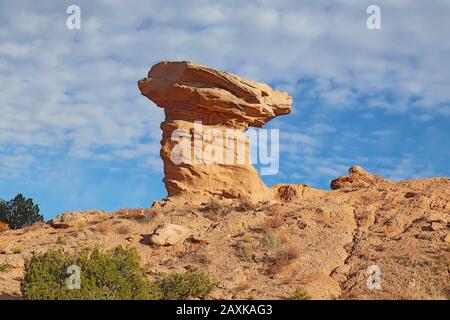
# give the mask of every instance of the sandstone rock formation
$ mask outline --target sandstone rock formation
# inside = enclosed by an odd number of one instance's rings
[[[381,177],[372,175],[372,174],[366,171],[360,166],[353,166],[349,168],[349,175],[345,176],[341,176],[331,181],[330,187],[334,190],[343,189],[347,190],[354,189],[359,189],[367,187],[371,185],[374,185],[382,181],[388,181]]]
[[[74,227],[86,224],[86,223],[100,219],[106,216],[108,214],[103,211],[89,210],[90,211],[85,211],[65,212],[57,216],[49,221],[50,225],[55,228],[63,228],[65,229],[70,227]]]
[[[260,127],[276,116],[289,113],[292,99],[285,93],[275,91],[266,85],[242,79],[234,75],[186,62],[162,62],[152,67],[147,78],[138,82],[140,92],[165,110],[166,120],[160,125],[163,131],[161,155],[164,162],[165,182],[169,197],[184,201],[166,201],[164,205],[141,209],[122,209],[110,214],[102,211],[65,212],[47,223],[38,223],[23,229],[11,230],[0,223],[0,292],[0,299],[21,299],[20,286],[25,264],[36,254],[40,254],[56,247],[70,254],[91,247],[110,249],[117,246],[132,246],[139,252],[143,266],[152,278],[206,266],[218,284],[207,299],[290,299],[297,289],[302,289],[315,299],[449,299],[450,289],[450,178],[435,178],[395,182],[372,174],[357,166],[350,167],[348,175],[333,179],[330,190],[318,190],[303,184],[278,184],[269,189],[262,182],[250,161],[248,140],[243,135],[249,126]],[[241,141],[245,152],[241,153],[229,145],[221,145],[213,134],[205,138],[202,132],[212,128],[219,135],[233,128],[239,133],[231,138]],[[368,287],[371,266],[376,266],[382,274],[379,289]],[[181,153],[182,163],[174,154],[180,141],[190,148],[188,154]],[[231,155],[232,162],[217,162],[216,154]],[[189,140],[189,136],[203,138],[200,146]],[[249,204],[247,201],[269,200],[257,205]],[[203,125],[200,133],[195,121],[201,121]]]
[[[154,232],[150,239],[152,243],[161,246],[174,245],[179,243],[185,240],[189,233],[189,230],[185,227],[181,225],[175,224],[163,224],[158,226]]]
[[[255,201],[271,198],[272,192],[263,183],[251,163],[248,138],[243,134],[249,126],[260,127],[273,118],[290,112],[292,99],[287,93],[274,90],[265,84],[243,79],[235,75],[187,62],[170,62],[164,61],[153,66],[146,77],[137,83],[142,94],[164,109],[166,119],[160,126],[163,131],[161,155],[164,163],[165,183],[169,196],[189,196],[191,201],[205,199],[216,195],[228,198],[250,197]],[[180,146],[191,149],[180,155]],[[197,144],[193,142],[195,136],[201,143]],[[174,155],[179,157],[174,161]]]

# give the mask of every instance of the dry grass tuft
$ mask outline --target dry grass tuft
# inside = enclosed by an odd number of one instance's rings
[[[9,264],[0,264],[0,273],[6,273],[13,269],[13,266]]]
[[[266,219],[262,227],[262,229],[274,229],[279,228],[287,223],[281,218],[279,217],[271,217],[267,219]]]
[[[204,213],[205,217],[213,221],[217,221],[228,215],[232,210],[232,207],[227,205],[223,205],[219,202],[217,200],[211,199],[211,201],[204,206],[204,207],[199,210]]]
[[[57,238],[57,242],[58,244],[67,245],[68,241],[68,239],[64,236],[62,236],[64,235],[60,236]]]
[[[254,249],[252,245],[250,243],[241,241],[237,244],[237,254],[239,258],[243,261],[248,262],[252,261],[252,260],[254,253]]]
[[[296,288],[290,298],[292,299],[290,300],[310,300],[311,298],[307,291],[304,289],[300,287],[298,288]]]
[[[256,205],[252,202],[250,198],[246,197],[241,197],[238,204],[235,208],[236,211],[239,212],[255,211],[258,209]]]
[[[290,247],[286,249],[282,249],[276,252],[276,254],[272,257],[270,257],[268,261],[269,263],[268,273],[271,274],[275,274],[279,273],[282,269],[290,264],[296,259],[299,257],[299,252],[298,248],[294,247]]]
[[[98,225],[91,229],[95,233],[107,234],[111,233],[111,230],[112,228],[110,224],[103,223]]]
[[[84,229],[85,228],[87,224],[86,221],[79,221],[76,226],[77,229],[80,230]]]
[[[116,229],[117,233],[121,234],[122,235],[127,235],[131,233],[131,227],[128,225],[123,224],[123,225],[118,226]]]
[[[260,241],[263,246],[268,249],[274,249],[278,247],[279,247],[280,243],[281,243],[279,235],[274,231],[270,229],[266,229],[263,233]]]
[[[18,246],[13,247],[12,249],[12,253],[15,254],[19,254],[23,252],[24,250],[23,246],[18,245]]]

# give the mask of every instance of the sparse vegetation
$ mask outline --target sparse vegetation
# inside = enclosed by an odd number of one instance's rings
[[[68,241],[68,239],[64,236],[62,236],[64,235],[60,236],[57,238],[57,242],[58,244],[67,245]]]
[[[95,248],[92,252],[78,255],[68,256],[59,250],[51,250],[40,256],[34,256],[25,268],[25,275],[21,285],[22,295],[27,299],[49,299],[53,300],[88,299],[117,299],[121,300],[134,299],[155,299],[154,291],[150,290],[150,284],[143,269],[139,265],[139,257],[135,249],[118,247],[110,251],[104,253]],[[78,290],[70,290],[65,283],[68,277],[67,268],[72,265],[80,266],[81,271],[80,278],[82,287]]]
[[[190,297],[203,298],[216,286],[215,281],[205,272],[201,270],[192,270],[184,273],[172,274],[158,280],[154,283],[154,286],[159,293],[158,299],[175,300],[185,299]]]
[[[13,247],[11,251],[12,251],[13,254],[19,254],[23,252],[23,247],[19,245],[18,245],[14,247]]]
[[[79,221],[77,224],[77,229],[81,231],[86,225],[87,224],[86,221]]]
[[[278,217],[271,217],[265,220],[263,227],[265,229],[274,229],[279,228],[285,224],[285,222],[282,218]]]
[[[225,205],[225,206],[220,204],[217,200],[213,199],[211,199],[209,203],[207,203],[204,207],[199,210],[204,213],[206,217],[210,219],[211,220],[216,221],[224,217],[229,214],[232,210],[233,209],[231,206]]]
[[[33,257],[25,266],[25,276],[20,286],[24,299],[75,300],[91,300],[95,299],[110,300],[124,300],[171,299],[202,298],[215,287],[215,283],[206,272],[199,270],[193,270],[182,273],[170,274],[155,281],[150,281],[145,271],[139,264],[140,259],[135,248],[124,248],[120,246],[107,252],[102,252],[98,249],[84,250],[79,255],[66,255],[60,250],[51,250],[42,255]],[[80,267],[80,275],[81,289],[71,289],[67,287],[66,280],[71,275],[67,273],[67,268],[73,265]]]
[[[300,288],[296,288],[291,296],[291,300],[310,300],[311,298],[309,294],[303,288],[299,287]]]
[[[0,264],[0,273],[6,273],[13,269],[13,266],[9,264]]]
[[[124,235],[130,234],[131,230],[131,227],[128,225],[123,224],[123,225],[118,226],[116,229],[116,230],[119,234]]]
[[[266,247],[266,248],[271,249],[277,248],[280,244],[280,239],[276,232],[270,229],[268,229],[263,232],[261,240],[261,244]]]
[[[272,206],[272,205],[271,201],[267,200],[263,201],[259,203],[259,207],[258,210],[261,211],[265,211],[269,210]]]
[[[271,274],[275,274],[279,273],[282,269],[290,264],[296,259],[298,258],[299,254],[299,252],[297,248],[291,247],[290,248],[278,250],[275,254],[275,255],[268,258],[269,266],[268,273]]]
[[[43,216],[39,214],[39,206],[34,204],[32,199],[26,199],[22,194],[18,194],[15,198],[9,201],[0,200],[0,221],[1,221],[9,225],[9,227],[13,229],[17,229],[32,225],[34,223],[38,222],[43,221]]]
[[[287,261],[290,262],[298,258],[300,254],[298,248],[294,247],[288,247],[287,249],[283,249],[278,251],[277,255],[282,259]]]
[[[252,261],[255,249],[253,244],[252,243],[254,239],[252,235],[249,233],[245,233],[237,244],[236,246],[237,252],[238,257],[242,260],[246,262],[248,262]]]
[[[237,248],[238,255],[241,260],[248,262],[252,261],[254,250],[254,249],[250,243],[247,243],[242,241],[238,243]]]
[[[107,223],[103,223],[98,225],[93,228],[92,227],[92,231],[96,233],[107,234],[111,232],[111,225]]]
[[[247,197],[242,197],[239,199],[239,203],[235,208],[235,210],[238,212],[245,212],[253,210],[253,211],[256,210],[256,207],[251,200]]]
[[[205,205],[201,210],[202,212],[207,213],[214,214],[212,213],[217,213],[220,211],[221,207],[220,203],[216,200],[215,199],[211,199],[210,202]]]

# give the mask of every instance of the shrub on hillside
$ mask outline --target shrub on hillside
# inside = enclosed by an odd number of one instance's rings
[[[66,300],[92,300],[96,299],[105,300],[129,300],[166,299],[185,299],[193,297],[201,298],[211,291],[215,285],[213,280],[203,271],[194,270],[179,274],[170,274],[153,282],[149,281],[144,270],[139,264],[140,258],[135,249],[124,248],[120,246],[112,250],[103,253],[97,249],[77,255],[65,255],[61,250],[51,250],[40,256],[34,256],[25,267],[25,276],[20,286],[24,299]],[[67,273],[68,267],[73,265],[80,267],[80,289],[69,289],[66,282],[70,274]]]
[[[20,286],[24,299],[65,300],[79,299],[84,300],[93,300],[97,299],[108,300],[150,299],[155,298],[146,274],[139,264],[139,257],[136,250],[119,247],[104,253],[95,248],[91,253],[84,253],[78,256],[65,256],[61,250],[51,250],[41,256],[34,256],[25,268],[25,276]],[[70,289],[65,283],[70,275],[66,272],[71,265],[78,266],[80,270],[80,289]]]
[[[178,273],[170,275],[156,281],[155,283],[155,287],[159,292],[158,299],[169,300],[177,300],[186,299],[191,297],[202,298],[206,296],[215,287],[215,283],[206,272],[199,270],[191,270],[184,273]]]
[[[18,194],[13,200],[7,201],[0,200],[0,221],[1,221],[9,225],[12,229],[16,229],[25,227],[37,222],[43,221],[43,216],[39,214],[39,206],[34,204],[32,199],[26,199],[22,194]]]
[[[292,300],[310,300],[311,298],[307,291],[304,290],[304,289],[300,287],[295,289],[291,297]]]

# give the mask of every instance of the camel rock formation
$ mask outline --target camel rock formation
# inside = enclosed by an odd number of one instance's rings
[[[233,74],[186,62],[174,62],[164,61],[153,66],[146,77],[138,82],[140,93],[165,110],[165,121],[160,125],[163,130],[161,156],[164,163],[164,181],[169,197],[178,196],[186,196],[193,200],[209,199],[212,195],[230,198],[249,197],[256,201],[272,197],[272,191],[264,185],[251,162],[249,140],[245,133],[249,126],[260,127],[273,118],[290,112],[292,99],[287,93],[275,90],[264,84],[244,79]]]
[[[165,110],[166,118],[161,127],[163,131],[161,154],[164,164],[165,182],[169,197],[150,208],[122,209],[110,213],[94,210],[63,213],[46,223],[37,223],[24,229],[10,230],[0,223],[0,299],[22,299],[21,284],[27,262],[35,256],[57,247],[68,253],[95,247],[111,249],[120,245],[135,248],[141,257],[142,266],[153,280],[186,270],[206,267],[218,284],[205,299],[291,299],[296,291],[305,292],[313,299],[449,299],[450,287],[449,263],[450,259],[450,178],[431,178],[396,182],[370,173],[358,166],[351,167],[347,175],[338,177],[331,182],[331,190],[319,190],[303,184],[278,184],[267,189],[250,162],[249,141],[244,134],[249,126],[262,127],[269,119],[290,112],[291,98],[285,93],[276,91],[265,85],[242,79],[234,75],[185,62],[162,62],[152,67],[147,78],[138,82],[140,92]],[[230,130],[232,143],[221,144],[218,137]],[[381,272],[377,287],[371,287],[374,267]],[[233,161],[215,162],[225,155]],[[233,148],[235,141],[244,151]]]

